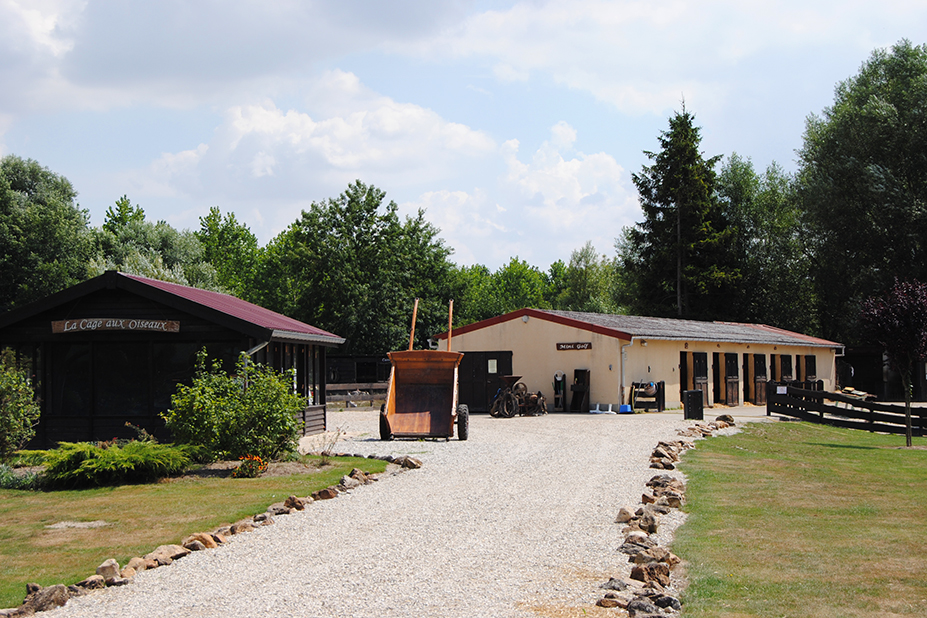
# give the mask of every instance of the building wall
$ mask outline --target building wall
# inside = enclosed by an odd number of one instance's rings
[[[824,389],[834,390],[836,374],[836,357],[833,349],[807,346],[779,346],[730,342],[676,341],[646,340],[646,346],[637,338],[632,345],[627,347],[626,386],[634,382],[665,381],[666,404],[667,408],[681,407],[680,391],[694,389],[691,365],[687,367],[685,385],[681,390],[680,352],[688,353],[687,359],[691,364],[691,354],[700,352],[707,353],[710,404],[721,401],[720,393],[715,393],[714,380],[715,361],[714,354],[718,354],[718,369],[723,382],[725,353],[736,353],[738,357],[739,403],[744,404],[744,379],[753,381],[753,355],[764,354],[766,358],[767,379],[773,377],[771,355],[776,355],[777,364],[783,354],[792,356],[793,378],[796,365],[795,356],[801,357],[801,378],[805,380],[805,356],[815,356],[816,379],[824,381]],[[744,354],[749,354],[748,371],[744,373]],[[776,378],[781,380],[781,374],[777,366]]]
[[[513,374],[523,376],[522,380],[531,392],[541,391],[552,406],[553,381],[556,371],[562,371],[567,377],[567,384],[572,384],[574,369],[587,369],[591,371],[590,387],[590,403],[619,403],[620,365],[621,344],[626,342],[616,338],[531,317],[526,323],[521,319],[514,319],[461,335],[453,333],[452,350],[461,352],[474,351],[513,350]],[[558,351],[556,343],[590,343],[592,348],[588,349]]]
[[[687,353],[687,362],[691,363],[691,353],[705,352],[708,362],[709,405],[724,401],[724,353],[736,353],[738,370],[738,404],[754,398],[753,355],[765,354],[767,378],[781,378],[778,362],[783,354],[791,355],[794,376],[796,355],[801,357],[801,379],[805,379],[805,356],[815,356],[817,380],[823,380],[825,389],[833,390],[836,376],[836,360],[834,349],[805,346],[779,346],[722,342],[646,340],[646,346],[639,337],[629,341],[532,317],[526,321],[514,319],[463,334],[453,334],[452,349],[458,351],[512,350],[513,354],[513,374],[524,376],[522,380],[531,392],[540,391],[551,400],[553,392],[552,382],[555,371],[564,371],[568,384],[572,383],[574,369],[590,369],[590,405],[627,403],[632,382],[665,382],[665,404],[668,409],[681,407],[681,390],[693,389],[693,375],[691,365],[686,368],[686,383],[682,385],[681,352]],[[557,343],[589,343],[592,348],[583,350],[557,350]],[[714,374],[715,352],[719,355],[717,360],[721,383],[720,393],[715,388]],[[622,346],[625,350],[624,380],[622,393]],[[772,370],[771,355],[776,355],[777,363],[776,374]],[[744,369],[744,354],[750,354],[746,375]]]

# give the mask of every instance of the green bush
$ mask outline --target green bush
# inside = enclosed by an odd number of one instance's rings
[[[151,482],[163,477],[180,474],[190,465],[191,459],[186,449],[171,445],[140,441],[131,441],[121,446],[114,444],[103,446],[88,443],[60,443],[58,448],[47,453],[44,478],[49,487],[87,487]]]
[[[252,363],[243,354],[238,360],[235,376],[229,376],[222,371],[219,361],[214,361],[210,370],[206,369],[206,353],[204,349],[198,354],[197,371],[191,386],[180,385],[171,400],[171,409],[162,415],[176,442],[205,447],[217,457],[224,459],[235,459],[255,455],[264,460],[274,460],[295,451],[299,434],[299,426],[296,416],[305,406],[305,399],[293,393],[293,372],[280,373],[269,367]]]
[[[35,427],[38,422],[41,410],[39,404],[35,401],[34,394],[27,372],[18,367],[12,350],[4,349],[0,355],[0,462],[8,461],[15,451],[27,443],[35,435]]]

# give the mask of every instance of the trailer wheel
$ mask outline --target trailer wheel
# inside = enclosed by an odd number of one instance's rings
[[[380,439],[383,441],[387,441],[392,440],[393,436],[392,436],[386,416],[383,412],[384,405],[381,409],[381,413],[379,417],[379,425]]]
[[[469,410],[467,404],[460,404],[457,408],[457,427],[458,439],[461,441],[467,441],[469,434]]]

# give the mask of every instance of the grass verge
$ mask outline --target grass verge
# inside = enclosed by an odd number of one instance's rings
[[[677,532],[672,550],[687,561],[688,589],[683,596],[685,617],[874,617],[927,615],[927,449],[927,439],[915,438],[915,449],[902,449],[904,438],[802,423],[751,423],[742,433],[698,442],[697,449],[687,452],[682,468],[687,476],[688,521]]]
[[[290,494],[303,496],[336,483],[355,466],[369,473],[382,473],[387,463],[380,460],[335,457],[330,459],[331,464],[313,473],[248,479],[187,477],[149,484],[67,491],[43,492],[0,490],[0,608],[18,606],[25,597],[25,582],[36,582],[44,586],[61,583],[72,584],[94,573],[97,566],[108,558],[115,558],[122,566],[132,557],[150,552],[158,545],[177,542],[191,533],[210,530],[266,510],[267,505],[284,500]],[[64,521],[91,521],[104,520],[111,525],[96,528],[54,530],[45,526]]]

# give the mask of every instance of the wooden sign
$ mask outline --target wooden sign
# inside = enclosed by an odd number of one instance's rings
[[[119,318],[83,318],[83,319],[52,321],[51,324],[53,333],[63,333],[97,331],[146,331],[176,333],[180,331],[180,321]]]
[[[555,348],[559,351],[578,350],[591,350],[592,346],[591,342],[574,342],[570,343],[557,343]]]

